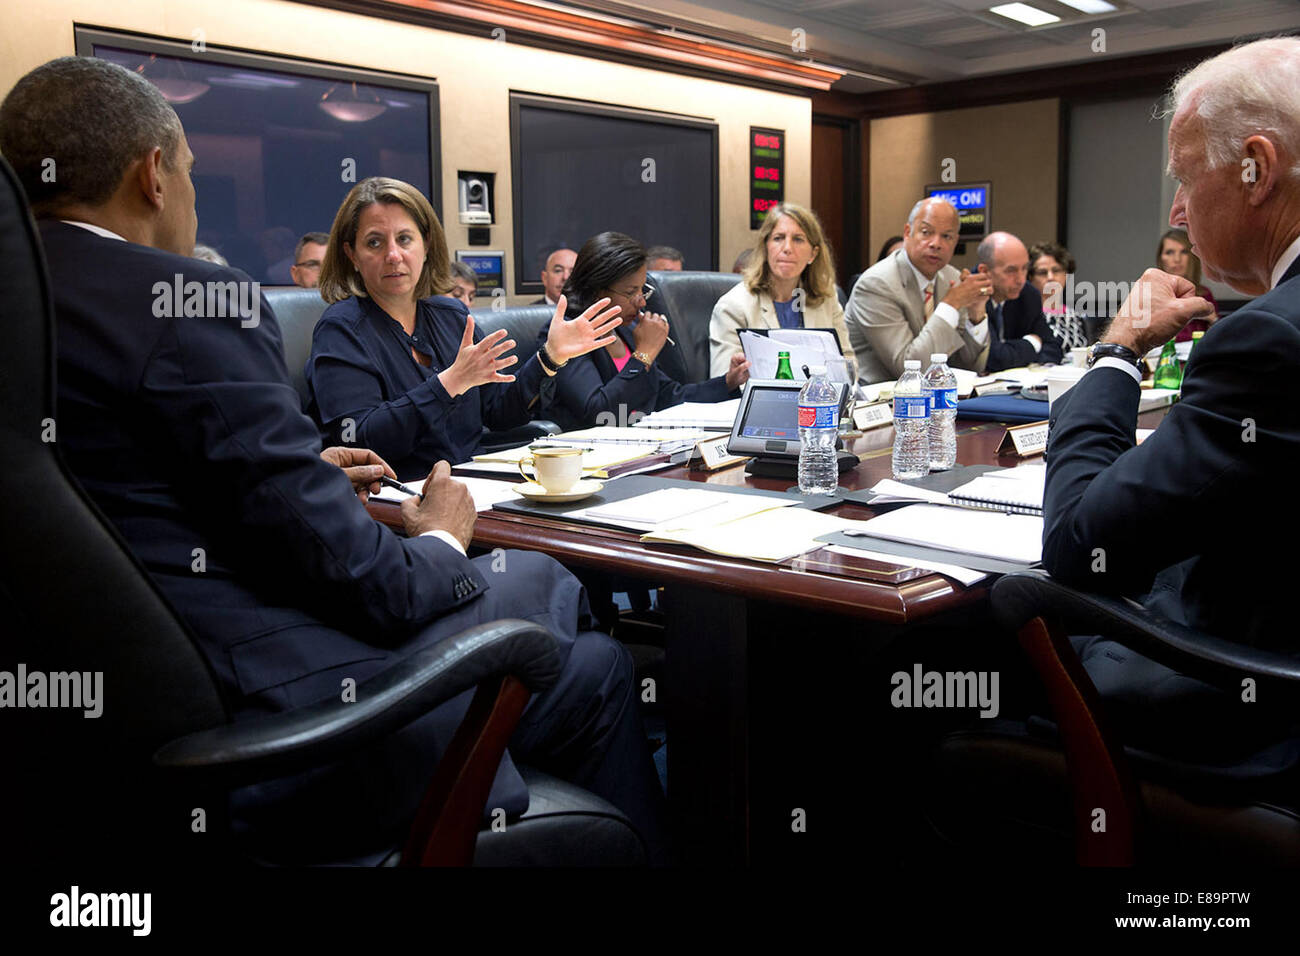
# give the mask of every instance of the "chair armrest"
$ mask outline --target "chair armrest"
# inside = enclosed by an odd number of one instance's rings
[[[562,665],[556,638],[542,626],[525,621],[506,619],[473,627],[400,661],[357,685],[355,703],[331,698],[285,713],[215,727],[171,741],[154,753],[154,765],[208,783],[217,781],[229,787],[276,778],[337,760],[396,731],[445,701],[494,677],[515,676],[533,693],[547,688],[557,680]]]
[[[492,431],[485,428],[480,441],[484,452],[491,452],[516,447],[546,436],[559,433],[561,429],[556,423],[546,420],[534,420],[511,429],[500,431]]]
[[[1267,699],[1300,702],[1300,659],[1215,637],[1157,615],[1132,600],[1081,591],[1054,580],[1039,570],[1005,574],[992,585],[991,596],[993,614],[1002,627],[1015,632],[1030,619],[1041,616],[1056,622],[1067,634],[1100,634],[1113,639],[1181,673],[1239,693],[1242,676],[1253,677],[1260,689],[1268,688]]]

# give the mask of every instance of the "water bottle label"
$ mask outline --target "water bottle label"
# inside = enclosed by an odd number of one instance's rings
[[[836,428],[835,414],[838,406],[828,405],[807,405],[799,404],[798,409],[798,427],[803,428]]]
[[[928,418],[929,408],[929,400],[924,396],[896,396],[894,398],[894,418],[899,419],[923,419]]]
[[[934,389],[930,391],[930,409],[944,409],[955,410],[957,407],[957,391],[954,387],[947,389]]]

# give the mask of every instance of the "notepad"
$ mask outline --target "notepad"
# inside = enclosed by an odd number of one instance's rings
[[[981,475],[950,492],[948,497],[954,503],[962,506],[1042,516],[1045,475],[1045,467],[1024,466],[1024,467]]]
[[[1027,566],[1040,562],[1043,530],[1043,517],[1024,514],[1009,514],[917,503],[874,518],[853,529],[854,534],[934,548],[959,554],[970,554],[1023,564]]]
[[[455,480],[467,485],[477,512],[488,511],[498,502],[517,499],[521,497],[514,489],[514,484],[510,482],[479,478],[458,476]],[[385,500],[398,502],[412,496],[385,485],[380,492],[369,496],[375,500]],[[423,482],[404,483],[404,487],[414,495],[421,493]]]

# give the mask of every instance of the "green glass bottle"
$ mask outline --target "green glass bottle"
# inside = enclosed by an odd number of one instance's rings
[[[1180,388],[1182,375],[1180,364],[1177,357],[1174,341],[1170,340],[1164,345],[1153,378],[1153,385],[1157,388],[1176,390]]]
[[[793,380],[794,376],[790,365],[789,352],[781,350],[778,354],[778,364],[775,376],[776,380]]]

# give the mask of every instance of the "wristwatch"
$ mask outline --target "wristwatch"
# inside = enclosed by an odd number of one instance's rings
[[[1132,365],[1139,370],[1143,370],[1142,357],[1128,347],[1115,343],[1098,342],[1091,347],[1088,354],[1087,366],[1091,369],[1099,359],[1108,357],[1120,359]]]

